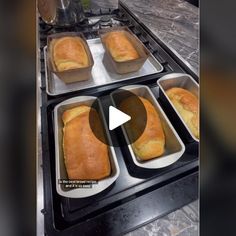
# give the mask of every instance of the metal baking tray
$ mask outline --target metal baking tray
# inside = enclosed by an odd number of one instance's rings
[[[69,84],[64,83],[54,74],[49,72],[47,64],[47,47],[44,47],[45,66],[46,86],[46,91],[48,95],[54,96],[84,89],[98,86],[111,84],[117,82],[148,75],[152,74],[159,73],[163,70],[163,66],[153,57],[155,56],[150,55],[142,67],[139,71],[125,74],[121,75],[116,73],[113,68],[110,61],[104,56],[104,50],[103,46],[100,39],[96,38],[97,39],[91,39],[87,41],[94,60],[94,65],[92,69],[92,78],[86,81],[82,81]],[[104,60],[103,62],[103,56]]]
[[[144,168],[151,169],[158,168],[162,168],[170,165],[177,161],[183,154],[185,150],[185,146],[174,129],[161,107],[149,88],[143,85],[132,85],[128,86],[125,86],[118,89],[127,90],[138,96],[144,97],[152,103],[159,115],[164,131],[166,139],[165,150],[164,154],[157,158],[146,161],[140,161],[138,157],[135,154],[131,145],[129,143],[128,147],[134,163],[138,166]],[[122,130],[124,134],[125,138],[128,144],[128,136],[124,126],[122,124]],[[115,107],[117,103],[114,99],[114,95],[117,91],[111,93],[112,104],[113,103]]]
[[[197,139],[185,123],[180,114],[176,109],[169,98],[167,96],[165,91],[169,89],[174,87],[178,87],[183,88],[189,91],[195,95],[195,96],[199,97],[199,86],[198,84],[190,75],[182,73],[171,73],[160,78],[157,82],[158,85],[161,91],[160,96],[162,99],[164,95],[164,97],[165,102],[167,100],[181,121],[183,125],[191,137],[191,139],[195,140],[195,141],[199,142],[199,139]]]
[[[99,30],[99,32],[100,38],[102,42],[106,52],[105,54],[108,58],[108,60],[112,62],[113,67],[117,73],[122,74],[138,71],[143,65],[148,57],[149,57],[150,53],[148,50],[138,38],[132,33],[127,26],[123,26],[121,27],[113,27]],[[113,32],[117,32],[117,31],[121,32],[125,32],[124,33],[138,53],[139,55],[140,56],[136,59],[127,61],[120,62],[115,60],[112,56],[109,50],[106,46],[106,37],[108,37],[109,33]]]
[[[58,181],[60,179],[68,179],[67,174],[64,162],[63,147],[62,148],[63,128],[63,122],[61,118],[64,111],[80,105],[84,105],[91,106],[97,98],[92,96],[78,96],[80,97],[75,97],[64,101],[55,106],[54,111],[54,129],[55,147],[56,169],[56,185],[57,193],[65,197],[76,198],[82,198],[92,196],[106,189],[118,178],[120,171],[117,160],[115,151],[112,145],[109,145],[109,154],[111,166],[112,171],[110,176],[105,179],[99,180],[98,183],[93,185],[92,188],[78,188],[69,190],[64,188],[63,184],[59,184]],[[98,99],[100,117],[102,121],[108,141],[111,144],[111,140],[105,120],[103,112],[99,101]]]
[[[48,64],[49,70],[59,78],[65,83],[69,83],[87,80],[91,77],[91,71],[94,64],[93,58],[86,40],[83,34],[82,33],[74,32],[65,32],[61,33],[58,33],[50,35],[47,38],[47,47],[49,48],[47,58],[48,56]],[[88,66],[83,68],[73,69],[68,70],[59,72],[57,70],[52,57],[52,53],[53,41],[54,39],[58,39],[64,37],[68,37],[68,36],[72,37],[76,37],[79,38],[85,49],[87,56],[88,56],[89,64]]]

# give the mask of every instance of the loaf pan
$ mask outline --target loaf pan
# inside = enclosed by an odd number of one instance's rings
[[[100,38],[92,39],[87,40],[90,50],[93,56],[94,61],[94,65],[91,73],[93,78],[89,80],[66,84],[62,80],[58,79],[56,75],[52,73],[48,70],[47,61],[47,46],[44,47],[45,68],[46,90],[50,96],[54,96],[67,93],[69,92],[81,90],[89,88],[93,88],[101,85],[114,83],[117,81],[125,81],[130,79],[134,79],[138,77],[159,73],[163,70],[163,66],[156,59],[153,55],[150,55],[144,64],[139,71],[131,73],[125,74],[117,74],[114,70],[111,61],[104,61],[103,59],[104,53],[104,49],[102,44]]]
[[[80,105],[84,105],[91,106],[96,99],[96,97],[88,96],[78,96],[80,97],[75,97],[71,99],[66,100],[59,104],[54,108],[54,125],[55,147],[56,171],[56,187],[58,194],[65,197],[76,198],[82,198],[91,196],[96,194],[106,189],[118,178],[120,171],[114,149],[111,145],[108,147],[111,166],[112,171],[110,176],[104,179],[98,181],[98,183],[93,185],[93,187],[88,189],[84,188],[79,188],[71,189],[65,188],[64,184],[59,184],[59,180],[64,179],[68,179],[66,170],[64,162],[64,158],[62,142],[63,136],[63,126],[62,115],[64,111]],[[109,143],[111,144],[111,140],[105,120],[101,105],[99,101],[99,115],[105,129],[105,133]]]
[[[131,85],[127,86],[120,88],[120,89],[129,91],[138,96],[145,98],[150,101],[155,108],[159,115],[165,135],[165,150],[164,154],[160,156],[150,160],[145,161],[141,161],[135,154],[133,150],[132,145],[127,145],[134,163],[138,166],[144,168],[151,169],[162,168],[170,165],[177,161],[183,154],[185,150],[185,147],[183,143],[176,132],[165,114],[154,96],[151,91],[147,86],[139,85]],[[118,91],[114,91],[111,95],[112,102],[115,106],[120,102],[114,100],[114,95]],[[122,126],[123,133],[128,144],[128,136],[124,126]],[[119,89],[118,92],[119,94]]]
[[[63,33],[59,33],[48,36],[47,41],[48,57],[47,55],[48,60],[47,65],[48,63],[49,70],[57,75],[59,79],[60,79],[66,83],[70,83],[75,82],[87,80],[91,78],[91,71],[94,64],[93,58],[88,45],[85,38],[82,33],[72,32],[65,32]],[[53,61],[52,52],[52,40],[57,38],[66,37],[68,36],[73,37],[78,37],[82,39],[82,42],[88,57],[89,61],[89,66],[87,67],[75,69],[65,70],[67,71],[58,72],[55,65]]]
[[[169,98],[168,97],[166,93],[167,90],[174,87],[179,87],[187,90],[194,94],[195,96],[199,97],[199,86],[198,84],[190,75],[182,73],[171,73],[160,78],[157,82],[161,92],[160,93],[160,98],[164,98],[165,102],[167,100],[168,102],[174,110],[174,111],[178,117],[180,119],[183,126],[185,128],[192,140],[199,142],[199,139],[197,139],[188,127],[182,118],[180,114],[176,109]]]
[[[101,41],[105,50],[105,55],[103,55],[108,57],[108,58],[111,62],[117,74],[123,74],[138,71],[143,65],[150,54],[150,53],[147,49],[137,37],[130,31],[128,27],[124,26],[125,27],[114,27],[106,29],[103,29],[99,31],[99,35],[101,39]],[[127,37],[137,51],[140,57],[136,59],[123,62],[118,62],[114,60],[110,52],[107,48],[105,43],[105,39],[107,35],[111,32],[115,32],[113,31],[124,31]]]

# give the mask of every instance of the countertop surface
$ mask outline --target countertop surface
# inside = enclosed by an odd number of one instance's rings
[[[198,8],[184,0],[121,0],[121,2],[125,4],[140,21],[149,28],[154,35],[155,35],[171,48],[178,55],[183,58],[186,63],[190,67],[198,74],[199,64],[199,8]],[[96,8],[100,7],[105,8],[118,8],[118,0],[95,0],[97,1],[90,0],[92,8]]]
[[[125,4],[141,22],[145,24],[152,32],[155,35],[159,38],[171,48],[172,48],[174,52],[181,56],[193,69],[197,74],[199,67],[199,9],[184,0],[121,0],[121,2]],[[199,211],[198,206],[199,202],[198,200],[177,210],[169,214],[125,235],[126,236],[187,236],[197,236],[199,232]],[[90,0],[90,7],[94,9],[101,8],[118,8],[118,0]]]
[[[199,234],[199,211],[198,209],[199,201],[197,200],[163,217],[156,220],[125,235],[126,236],[198,236]]]

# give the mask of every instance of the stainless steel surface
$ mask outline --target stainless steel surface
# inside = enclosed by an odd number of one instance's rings
[[[80,97],[75,97],[64,101],[57,105],[54,109],[54,127],[55,147],[56,169],[56,187],[58,194],[59,194],[65,197],[76,198],[82,198],[91,196],[96,194],[106,189],[118,178],[120,171],[116,157],[116,154],[113,147],[111,146],[108,147],[110,160],[112,171],[110,176],[104,179],[98,181],[98,183],[93,185],[92,188],[78,188],[69,190],[64,188],[63,185],[58,184],[58,179],[68,179],[64,162],[63,146],[62,142],[63,136],[63,126],[62,115],[64,111],[83,104],[84,105],[91,106],[96,99],[96,97],[88,96],[78,96]],[[111,143],[111,141],[102,109],[100,103],[100,116],[102,121],[105,128],[105,132],[107,136],[109,143]]]
[[[198,84],[190,75],[181,73],[171,73],[173,74],[169,74],[162,77],[156,82],[163,93],[165,97],[171,105],[177,114],[180,120],[181,120],[185,127],[188,131],[191,136],[195,141],[199,142],[199,139],[197,139],[189,128],[186,124],[182,118],[181,114],[179,113],[171,101],[166,94],[166,90],[167,90],[174,87],[179,87],[187,90],[191,92],[196,96],[199,97],[199,86]]]
[[[80,0],[38,0],[38,9],[41,17],[45,23],[53,25],[62,26],[68,26],[73,25],[80,22],[85,18],[83,9],[82,4]]]
[[[41,129],[41,112],[40,108],[42,103],[41,100],[41,88],[40,90],[41,84],[40,62],[40,52],[38,32],[38,17],[36,17],[36,34],[37,38],[36,45],[37,50],[36,65],[36,72],[37,70],[36,79],[36,95],[37,123],[37,141],[36,160],[37,182],[37,205],[36,209],[37,221],[36,229],[37,227],[37,235],[39,236],[44,235],[44,217],[41,211],[42,210],[44,209],[44,201],[43,180],[42,159],[42,150]],[[36,12],[36,16],[38,15]]]
[[[69,6],[70,2],[70,0],[56,0],[57,4],[57,7],[61,9],[65,9]]]
[[[143,65],[150,54],[149,50],[145,47],[139,39],[131,32],[127,26],[120,26],[116,27],[113,27],[105,29],[101,29],[99,32],[100,38],[105,50],[105,54],[108,58],[108,60],[112,62],[113,67],[118,74],[123,74],[138,71]],[[132,44],[136,50],[139,55],[140,56],[136,59],[127,61],[117,61],[113,58],[109,49],[106,45],[106,38],[109,37],[109,33],[117,31],[122,31]]]
[[[44,48],[45,64],[45,68],[47,68],[45,71],[46,79],[46,90],[49,95],[53,96],[83,89],[88,88],[94,87],[106,84],[110,84],[115,82],[128,80],[129,79],[147,75],[158,73],[160,73],[163,69],[162,65],[151,55],[148,58],[141,69],[139,71],[122,75],[115,73],[110,62],[105,60],[103,63],[104,49],[102,45],[101,41],[98,37],[97,39],[86,40],[88,44],[94,60],[94,65],[92,71],[92,77],[90,80],[78,82],[67,84],[63,83],[57,76],[49,72],[46,63],[47,59],[46,56],[47,47]]]
[[[178,160],[183,154],[185,150],[185,146],[174,129],[167,117],[154,96],[151,91],[147,86],[139,85],[131,85],[129,86],[125,86],[120,88],[120,89],[129,91],[138,96],[145,98],[151,102],[159,115],[165,135],[165,150],[164,154],[157,158],[146,161],[140,161],[133,151],[132,144],[128,146],[130,152],[133,160],[136,165],[143,168],[152,169],[165,167],[172,164]],[[128,136],[124,126],[122,126],[122,129],[127,142],[128,144]],[[113,96],[116,91],[111,94],[112,101],[115,107],[116,105]]]
[[[56,0],[38,0],[37,3],[38,10],[40,14],[41,17],[45,23],[50,24],[54,24],[54,23],[56,19]]]
[[[94,64],[93,58],[86,40],[83,34],[78,32],[64,32],[62,33],[58,33],[49,35],[47,38],[47,48],[49,48],[49,50],[47,50],[47,60],[48,70],[52,73],[54,74],[61,80],[65,83],[69,83],[87,80],[91,78],[91,71]],[[82,43],[88,58],[88,66],[81,68],[65,70],[66,71],[58,71],[56,67],[55,63],[53,59],[53,49],[55,44],[55,40],[60,38],[67,37],[69,37],[67,36],[77,38]]]

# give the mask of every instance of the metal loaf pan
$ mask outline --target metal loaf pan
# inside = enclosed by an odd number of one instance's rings
[[[91,77],[91,71],[94,64],[93,58],[86,40],[82,33],[72,32],[63,32],[65,33],[61,33],[53,34],[48,36],[47,41],[48,54],[47,56],[48,60],[48,64],[49,70],[56,74],[63,82],[68,83],[87,80]],[[53,39],[55,39],[63,37],[68,37],[66,36],[75,37],[79,37],[84,47],[89,60],[89,66],[87,67],[75,69],[65,70],[67,71],[58,72],[55,66],[52,55]]]
[[[165,151],[163,155],[159,157],[146,161],[140,161],[138,157],[135,154],[133,150],[132,145],[127,145],[134,163],[138,166],[144,168],[151,169],[162,168],[172,164],[178,160],[183,154],[185,150],[185,146],[174,129],[167,117],[154,96],[151,91],[147,86],[139,85],[131,85],[129,86],[121,87],[120,89],[129,91],[138,96],[145,98],[150,101],[155,108],[159,115],[165,135]],[[128,144],[128,136],[123,125],[122,128],[125,138]],[[115,90],[111,95],[112,102],[116,107],[116,103],[114,99],[114,95],[116,92]]]
[[[199,98],[199,86],[198,84],[190,75],[182,73],[171,73],[160,78],[157,82],[161,92],[160,93],[160,97],[165,99],[162,100],[168,101],[168,102],[174,110],[176,114],[181,121],[182,125],[186,130],[191,138],[190,139],[194,140],[198,142],[199,142],[199,139],[197,139],[188,127],[182,118],[180,114],[176,109],[172,102],[171,101],[168,97],[166,93],[167,90],[174,87],[179,87],[185,89],[189,91]]]
[[[65,197],[76,198],[82,198],[91,196],[96,194],[106,189],[118,178],[120,171],[114,149],[111,145],[108,147],[111,166],[112,171],[110,176],[104,179],[98,181],[98,184],[94,184],[92,188],[85,189],[87,188],[66,189],[63,185],[58,183],[58,179],[68,179],[67,174],[64,162],[63,145],[62,141],[63,139],[63,126],[62,115],[64,111],[80,105],[84,105],[91,106],[96,99],[96,97],[88,96],[79,96],[64,101],[58,104],[54,109],[54,125],[55,147],[56,171],[56,187],[58,194]],[[111,140],[105,120],[101,105],[99,101],[99,114],[105,130],[105,133],[109,143],[111,144]]]
[[[126,73],[138,71],[143,65],[147,59],[150,53],[148,50],[136,36],[130,31],[128,27],[124,26],[125,27],[112,27],[107,29],[103,29],[99,31],[99,35],[101,39],[103,45],[105,49],[106,55],[111,62],[115,70],[118,74],[124,74]],[[106,46],[105,41],[107,36],[110,32],[114,32],[115,31],[124,31],[127,37],[137,51],[140,57],[136,59],[122,62],[117,62],[119,61],[114,60],[110,52]]]
[[[92,74],[91,79],[84,81],[80,81],[72,83],[65,83],[60,79],[53,73],[49,71],[47,64],[47,46],[44,47],[45,68],[46,86],[46,90],[49,95],[53,96],[83,89],[92,88],[106,84],[111,84],[120,81],[125,81],[130,79],[149,75],[159,73],[163,70],[163,66],[157,61],[155,57],[151,54],[150,55],[142,67],[138,71],[126,74],[117,74],[113,68],[112,63],[111,65],[111,60],[103,60],[104,54],[104,48],[99,37],[95,39],[91,39],[87,40],[90,50],[93,56],[94,64],[91,74]]]

